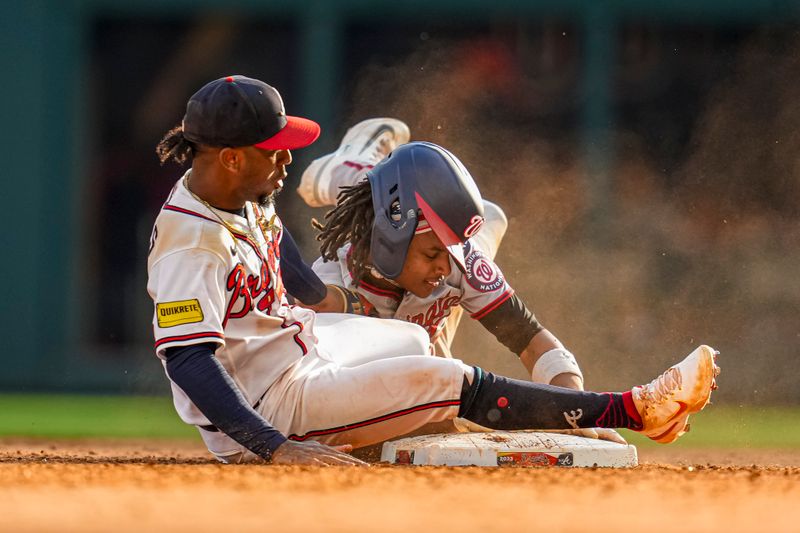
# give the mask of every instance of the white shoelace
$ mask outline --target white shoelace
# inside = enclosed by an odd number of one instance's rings
[[[648,384],[642,387],[639,396],[646,400],[645,408],[649,410],[662,403],[670,399],[675,392],[681,388],[682,384],[682,376],[679,370],[675,367],[671,367],[661,375]]]

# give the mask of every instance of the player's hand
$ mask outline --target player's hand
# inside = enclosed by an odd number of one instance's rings
[[[620,435],[615,429],[609,428],[599,428],[598,434],[600,439],[618,443],[624,445],[628,444],[625,438]]]
[[[609,428],[584,428],[580,429],[554,430],[546,430],[550,432],[566,434],[595,439],[604,440],[621,444],[627,444],[627,442],[616,430]]]
[[[348,454],[352,449],[352,445],[328,446],[315,441],[297,442],[288,440],[272,454],[272,464],[280,464],[332,466],[369,466],[368,464]]]
[[[583,431],[591,432],[586,436],[589,438],[596,438],[600,440],[603,440],[625,445],[627,442],[615,429],[609,428],[589,428]]]
[[[341,292],[334,289],[330,286],[327,286],[327,292],[325,298],[321,301],[312,305],[306,304],[295,298],[296,305],[311,309],[318,313],[333,312],[342,313],[344,306],[343,296]]]

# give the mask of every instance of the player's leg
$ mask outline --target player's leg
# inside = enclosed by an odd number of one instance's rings
[[[296,407],[290,418],[279,412],[273,417],[278,427],[294,440],[314,439],[330,445],[349,444],[359,448],[404,435],[428,424],[448,421],[455,417],[458,411],[465,376],[473,375],[473,368],[458,360],[427,356],[407,356],[376,360],[359,366],[346,368],[329,365],[320,368],[292,385],[284,399],[292,399]],[[280,424],[284,419],[289,424],[285,431]]]
[[[546,429],[574,429],[598,427],[634,429],[661,443],[672,442],[688,430],[688,416],[699,411],[709,402],[711,391],[716,389],[716,378],[720,370],[716,363],[718,352],[707,346],[700,346],[679,363],[673,366],[650,383],[623,393],[599,393],[578,391],[495,376],[477,369],[468,396],[463,396],[459,414],[470,421],[496,429],[508,430],[529,428]]]
[[[331,313],[318,313],[315,318],[314,333],[318,340],[317,347],[342,367],[356,366],[378,359],[411,355],[431,354],[430,340],[426,331],[418,325],[398,320],[367,317],[349,314]]]
[[[598,393],[568,389],[496,376],[468,366],[458,360],[424,356],[413,356],[383,359],[351,368],[344,368],[319,358],[312,351],[268,391],[259,410],[274,426],[294,440],[316,439],[327,444],[350,444],[361,447],[403,435],[428,423],[444,421],[460,415],[474,422],[496,429],[568,429],[596,427],[629,428],[640,431],[657,442],[672,442],[688,429],[688,417],[708,404],[719,370],[714,349],[702,346],[650,383],[623,393]],[[252,454],[245,453],[225,459],[234,462],[252,460]]]
[[[326,313],[317,315],[314,330],[319,340],[318,348],[324,351],[341,366],[351,367],[380,359],[422,354],[431,354],[433,347],[426,331],[418,325],[398,320],[381,319],[344,314],[334,314]],[[457,431],[454,421],[447,420],[426,424],[416,429],[417,434],[449,433]],[[347,345],[349,349],[341,349]]]
[[[478,246],[482,251],[488,255],[490,259],[494,260],[507,229],[508,225],[508,220],[503,210],[497,205],[484,199],[483,201],[485,222],[476,235],[471,238]]]
[[[410,138],[409,128],[403,122],[392,118],[373,118],[361,122],[348,129],[338,149],[334,152],[314,160],[304,172],[297,190],[299,195],[312,207],[335,206],[340,187],[352,185],[363,179],[366,171],[379,162],[397,146],[408,142]]]
[[[314,439],[330,444],[350,444],[361,447],[405,434],[427,423],[443,421],[459,415],[479,424],[496,429],[572,429],[596,427],[625,428],[638,430],[657,442],[672,442],[687,430],[688,416],[702,409],[709,401],[719,369],[716,364],[716,352],[708,346],[702,346],[649,384],[623,393],[599,393],[569,389],[511,379],[474,369],[455,359],[414,356],[379,360],[353,368],[343,368],[330,365],[320,367],[292,385],[290,397],[295,408],[286,422],[290,438],[297,440]]]

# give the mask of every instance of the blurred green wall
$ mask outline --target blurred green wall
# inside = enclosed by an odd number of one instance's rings
[[[388,19],[410,23],[420,19],[479,20],[496,13],[531,19],[553,14],[575,21],[585,34],[586,53],[583,59],[583,89],[585,98],[582,125],[584,152],[592,172],[588,185],[598,235],[602,237],[612,199],[609,190],[615,149],[607,133],[615,121],[609,103],[611,68],[615,51],[615,32],[620,21],[632,18],[718,24],[784,20],[798,16],[798,2],[783,0],[736,0],[649,2],[638,0],[600,2],[531,0],[527,1],[429,0],[304,0],[284,1],[230,0],[226,1],[98,0],[32,0],[0,2],[1,57],[0,114],[4,128],[2,145],[5,183],[2,242],[5,260],[0,268],[6,289],[0,319],[4,329],[4,367],[0,377],[0,388],[7,390],[164,390],[163,377],[141,369],[138,346],[108,354],[86,343],[80,336],[81,318],[87,305],[80,282],[78,250],[91,250],[92,243],[82,242],[85,209],[92,206],[83,195],[91,146],[86,140],[90,69],[88,65],[87,33],[94,18],[108,14],[154,17],[187,17],[201,11],[286,16],[296,21],[302,34],[301,79],[303,109],[326,127],[332,127],[337,113],[331,104],[340,78],[342,29],[345,21]]]

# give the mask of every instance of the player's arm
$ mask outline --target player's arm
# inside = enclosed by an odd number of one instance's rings
[[[478,248],[474,248],[470,242],[465,248],[466,270],[462,279],[462,295],[461,305],[502,343],[518,356],[534,382],[583,390],[583,375],[574,357],[553,334],[543,327],[505,280],[499,268]],[[613,430],[601,429],[577,429],[572,431],[584,436],[624,443],[624,439]]]
[[[528,373],[534,381],[581,390],[583,390],[583,380],[581,372],[573,356],[553,334],[539,323],[534,315],[516,294],[512,294],[509,298],[488,313],[481,316],[478,321],[502,343],[519,356]]]
[[[302,307],[305,307],[313,310],[318,313],[337,313],[346,312],[344,306],[342,295],[331,286],[325,286],[325,297],[318,302],[313,304],[309,304],[301,300],[297,300],[296,303]]]
[[[495,309],[478,320],[512,351],[518,354],[522,363],[528,371],[533,381],[579,390],[584,390],[583,377],[575,358],[551,332],[540,325],[533,314],[515,294]],[[623,444],[627,443],[615,430],[606,428],[567,430],[581,436],[611,441]]]
[[[295,242],[288,229],[284,227],[280,243],[281,263],[281,272],[284,285],[288,293],[305,306],[310,307],[316,305],[329,305],[329,292],[326,286],[312,269],[304,261]]]
[[[334,283],[326,284],[316,272],[303,261],[297,246],[288,230],[284,227],[283,237],[280,244],[282,277],[286,289],[296,300],[297,304],[311,309],[317,312],[332,312],[358,314],[365,314],[362,303],[356,292],[346,288],[341,284]]]
[[[528,372],[532,377],[537,374],[536,363],[544,364],[544,361],[540,361],[543,355],[551,351],[562,352],[568,352],[560,340],[547,329],[542,329],[533,337],[525,348],[518,354],[522,363]],[[549,384],[578,390],[584,390],[583,377],[576,363],[574,364],[568,363],[564,365],[563,371],[552,376],[549,381]],[[561,353],[557,356],[562,357]]]
[[[326,298],[319,304],[311,306],[306,306],[318,312],[327,312],[357,314],[367,316],[367,311],[359,295],[355,290],[349,289],[340,285],[330,284],[326,285],[327,293]]]
[[[267,461],[280,464],[313,464],[352,465],[365,463],[344,453],[352,447],[331,447],[316,443],[300,443],[290,441],[269,423],[249,405],[225,369],[214,355],[215,343],[202,343],[193,345],[166,348],[166,370],[171,380],[180,387],[217,430],[221,431],[246,448]]]
[[[583,390],[583,377],[574,357],[552,333],[545,329],[517,295],[503,275],[501,270],[481,248],[478,240],[469,240],[464,244],[465,268],[460,284],[462,291],[461,305],[502,343],[519,356],[532,380],[536,382]]]
[[[357,291],[348,287],[343,278],[341,264],[337,261],[328,261],[318,258],[311,267],[315,276],[323,282],[326,292],[324,298],[317,303],[313,303],[302,300],[298,303],[317,312],[328,312],[366,315],[367,313]]]

